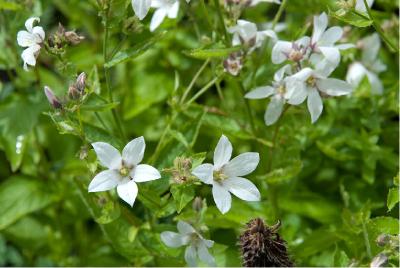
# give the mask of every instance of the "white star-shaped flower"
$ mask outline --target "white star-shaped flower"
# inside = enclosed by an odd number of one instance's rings
[[[331,27],[327,29],[328,25],[328,18],[325,12],[318,16],[314,16],[314,24],[313,33],[311,39],[310,45],[312,52],[317,53],[311,56],[310,60],[314,65],[318,65],[323,66],[330,65],[332,69],[336,68],[340,61],[340,50],[349,49],[355,46],[351,44],[343,44],[335,45],[336,42],[339,41],[343,34],[343,29],[337,26]],[[323,57],[319,57],[321,53]]]
[[[215,241],[205,239],[189,224],[183,221],[178,221],[177,228],[179,233],[167,231],[161,233],[161,239],[167,246],[175,248],[183,246],[187,246],[185,253],[185,259],[188,265],[192,267],[197,266],[197,256],[202,261],[212,267],[216,266],[214,258],[207,250],[212,247]]]
[[[124,148],[121,155],[118,150],[109,144],[104,142],[95,142],[92,145],[96,153],[101,165],[109,169],[103,171],[96,175],[90,183],[88,188],[89,192],[93,192],[106,191],[117,187],[117,192],[120,197],[132,207],[138,193],[137,182],[144,182],[159,179],[161,176],[158,170],[151,166],[146,164],[139,164],[143,159],[145,148],[145,142],[143,137],[139,137],[129,142]]]
[[[214,151],[214,164],[204,164],[200,165],[193,170],[192,174],[199,178],[204,183],[212,185],[212,191],[214,200],[219,210],[224,214],[229,211],[231,204],[231,193],[235,195],[239,198],[246,201],[260,201],[260,193],[254,184],[241,176],[245,176],[255,170],[259,162],[259,154],[254,152],[249,152],[241,154],[231,160],[230,160],[232,153],[232,145],[226,136],[222,135]]]
[[[150,31],[153,31],[162,23],[166,16],[169,18],[173,19],[177,18],[178,13],[179,9],[179,1],[177,0],[152,0],[151,5],[151,7],[156,8],[156,10],[153,15],[150,25]]]
[[[306,36],[293,42],[285,41],[280,40],[276,42],[272,50],[271,59],[274,64],[279,64],[287,60],[293,61],[295,62],[299,62],[308,57],[309,51],[310,38]]]
[[[246,94],[244,98],[253,99],[260,99],[267,98],[271,96],[271,100],[265,113],[264,118],[266,125],[272,125],[277,121],[281,114],[285,103],[287,98],[287,88],[285,74],[290,74],[290,65],[285,65],[275,73],[273,82],[271,86],[266,86],[258,87],[251,91]]]
[[[328,78],[331,71],[326,69],[320,70],[316,70],[309,68],[305,68],[297,73],[289,77],[287,81],[288,95],[288,104],[297,105],[303,102],[307,97],[307,104],[311,117],[312,124],[316,121],[322,113],[323,107],[322,98],[321,100],[320,92],[331,96],[340,96],[350,94],[353,88],[351,85],[344,81],[333,78]]]
[[[383,86],[378,76],[379,73],[385,71],[387,67],[378,57],[379,50],[381,45],[379,35],[375,33],[361,40],[362,48],[362,57],[361,62],[358,61],[351,64],[348,70],[346,77],[346,81],[353,85],[355,87],[357,87],[363,78],[367,76],[371,86],[372,93],[379,94],[383,93]]]
[[[227,29],[229,33],[233,34],[232,43],[233,46],[240,45],[244,45],[248,47],[252,50],[261,46],[265,38],[269,37],[276,41],[277,37],[274,31],[270,30],[258,31],[256,24],[245,20],[238,20],[236,25]]]
[[[35,66],[36,62],[36,58],[41,48],[41,44],[45,38],[45,33],[42,27],[38,26],[33,27],[34,21],[40,22],[40,18],[36,17],[33,17],[28,19],[25,23],[26,30],[19,31],[17,34],[17,39],[18,45],[22,47],[26,47],[26,49],[22,52],[21,56],[24,62],[24,68],[27,72],[28,68],[28,65]]]

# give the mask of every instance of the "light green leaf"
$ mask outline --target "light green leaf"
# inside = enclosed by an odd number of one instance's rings
[[[391,188],[388,193],[387,202],[388,211],[391,211],[395,205],[399,202],[399,189],[397,188]]]
[[[217,58],[226,57],[230,54],[234,52],[238,51],[243,47],[239,46],[235,46],[237,47],[224,48],[220,48],[200,49],[195,49],[182,52],[188,56],[198,59],[202,59]]]
[[[194,187],[193,185],[181,184],[173,184],[170,190],[175,201],[176,207],[177,212],[180,213],[185,206],[193,199],[195,195]]]

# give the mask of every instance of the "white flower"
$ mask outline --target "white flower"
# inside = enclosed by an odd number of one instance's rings
[[[366,75],[371,85],[371,89],[373,93],[380,94],[383,92],[383,86],[378,76],[379,73],[386,70],[386,65],[381,62],[378,57],[379,50],[381,45],[379,35],[375,33],[361,40],[362,48],[362,58],[361,62],[355,62],[351,64],[348,70],[346,77],[346,81],[353,85],[356,88]]]
[[[340,50],[350,48],[354,46],[351,44],[345,44],[335,45],[336,42],[339,41],[343,34],[342,28],[337,26],[331,27],[327,29],[328,23],[328,18],[325,12],[318,16],[314,16],[314,26],[310,46],[313,52],[321,53],[325,58],[320,58],[318,54],[314,54],[310,59],[311,62],[316,65],[318,64],[322,66],[331,65],[333,70],[336,68],[340,61]],[[324,62],[325,59],[328,62]]]
[[[40,44],[44,41],[45,33],[42,27],[38,26],[33,27],[34,21],[40,22],[40,19],[37,17],[32,17],[25,22],[25,26],[27,31],[23,30],[18,32],[17,37],[17,41],[19,46],[24,47],[28,47],[22,52],[21,56],[24,62],[24,68],[27,72],[28,68],[28,65],[35,66],[36,62],[36,58],[41,48]]]
[[[259,153],[251,152],[244,153],[230,160],[232,152],[232,145],[226,136],[222,135],[214,151],[214,165],[210,164],[203,164],[195,168],[192,172],[192,174],[199,178],[202,182],[212,185],[212,191],[214,200],[219,210],[224,214],[229,211],[231,204],[231,193],[243,200],[250,201],[260,201],[260,193],[254,184],[241,176],[245,176],[255,170],[259,162]]]
[[[323,105],[320,92],[331,96],[340,96],[349,94],[352,90],[352,86],[344,81],[333,78],[328,78],[330,72],[326,70],[314,70],[310,68],[305,68],[288,78],[287,85],[290,92],[288,94],[288,103],[290,104],[297,105],[303,102],[307,97],[307,103],[308,109],[311,115],[311,120],[313,124],[318,119],[321,114],[323,109]]]
[[[185,259],[190,267],[197,266],[197,255],[200,260],[212,267],[216,266],[214,258],[207,250],[212,247],[215,241],[205,239],[189,224],[183,221],[179,221],[177,225],[178,233],[167,231],[161,233],[161,239],[167,246],[175,248],[187,245],[185,252]]]
[[[364,3],[364,0],[356,0],[355,10],[356,8],[356,10],[361,12],[365,12],[367,11]],[[370,8],[374,2],[374,0],[367,0],[367,3]]]
[[[287,96],[287,89],[285,74],[290,72],[290,65],[286,65],[275,73],[274,77],[274,81],[271,86],[258,87],[251,91],[246,94],[244,98],[253,99],[261,99],[266,98],[272,96],[271,100],[265,113],[264,118],[266,125],[271,125],[275,123],[281,115]]]
[[[151,3],[151,7],[158,9],[154,12],[150,25],[150,31],[154,31],[162,22],[165,18],[166,16],[169,18],[173,19],[177,18],[178,13],[179,9],[179,1],[177,0],[152,0]]]
[[[232,43],[233,46],[240,45],[242,44],[249,47],[253,49],[257,48],[261,46],[266,37],[269,37],[275,40],[278,39],[274,31],[270,30],[258,31],[256,24],[245,20],[238,20],[237,25],[231,27],[227,29],[229,33],[233,34]]]
[[[287,60],[298,62],[302,61],[307,55],[309,51],[308,47],[310,43],[310,38],[306,36],[293,42],[283,41],[277,41],[272,50],[271,60],[275,64],[279,64]]]
[[[109,144],[104,142],[95,142],[92,145],[96,153],[101,165],[109,169],[101,172],[95,176],[89,185],[89,192],[93,192],[106,191],[117,187],[117,192],[120,197],[121,198],[130,205],[133,206],[135,200],[138,192],[138,188],[135,182],[144,182],[159,179],[161,176],[158,170],[151,166],[146,164],[139,164],[143,159],[145,148],[145,142],[143,137],[139,137],[129,142],[124,148],[121,155],[118,150]]]
[[[135,15],[141,20],[143,20],[147,14],[151,6],[152,0],[132,0],[131,2]]]

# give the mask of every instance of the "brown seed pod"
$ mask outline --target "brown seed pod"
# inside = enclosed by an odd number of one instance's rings
[[[279,235],[277,232],[280,226],[280,221],[276,224],[272,226],[265,225],[262,219],[256,218],[247,223],[245,231],[242,234],[239,241],[244,267],[293,267],[294,265],[290,259],[287,252],[286,243]]]

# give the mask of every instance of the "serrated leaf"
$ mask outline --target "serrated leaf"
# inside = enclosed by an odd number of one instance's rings
[[[172,185],[170,190],[175,201],[176,207],[177,212],[180,213],[185,206],[194,198],[195,192],[193,186],[194,185],[177,184],[173,184],[175,185]]]
[[[115,66],[115,65],[135,58],[139,56],[145,52],[150,48],[157,42],[161,40],[165,35],[165,33],[161,33],[161,34],[155,36],[143,42],[138,44],[131,48],[127,49],[128,50],[118,52],[111,60],[104,64],[104,68],[109,68]]]

